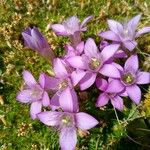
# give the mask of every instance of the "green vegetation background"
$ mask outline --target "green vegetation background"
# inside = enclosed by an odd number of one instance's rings
[[[107,29],[107,18],[113,18],[121,21],[126,20],[140,13],[143,14],[140,26],[150,25],[150,0],[0,0],[0,150],[58,150],[59,148],[57,132],[54,130],[47,127],[38,121],[32,121],[29,115],[29,106],[20,103],[16,101],[16,94],[20,89],[23,82],[22,79],[22,71],[26,69],[31,71],[35,77],[38,77],[39,73],[43,71],[46,72],[50,69],[50,65],[34,51],[25,49],[23,45],[23,40],[21,34],[22,31],[27,27],[37,26],[46,37],[55,53],[60,57],[63,53],[63,46],[67,39],[62,37],[58,37],[50,30],[48,30],[48,24],[50,24],[63,21],[65,18],[76,15],[82,20],[89,15],[93,15],[94,19],[88,24],[88,30],[83,34],[83,39],[87,39],[87,37],[94,37],[98,43],[100,39],[97,35],[98,31]],[[100,124],[97,128],[90,130],[90,134],[84,137],[79,137],[79,138],[76,150],[133,150],[150,149],[150,130],[148,116],[149,118],[150,102],[137,107],[134,105],[129,105],[123,113],[117,112],[120,120],[118,124],[113,108],[109,106],[103,110],[100,110],[94,107],[95,98],[99,91],[95,91],[89,95],[88,100],[82,101],[81,110],[88,112],[100,120]],[[150,51],[150,35],[145,35],[144,38],[139,38],[140,60],[141,69],[150,71],[148,54]],[[144,94],[148,93],[148,86],[143,86],[142,89],[143,95],[142,99],[144,100]],[[148,102],[150,96],[150,92],[146,97]]]

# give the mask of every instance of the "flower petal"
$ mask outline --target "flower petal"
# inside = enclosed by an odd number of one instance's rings
[[[97,78],[96,79],[96,84],[97,88],[103,91],[105,91],[108,85],[107,81],[106,80],[99,77]]]
[[[105,39],[119,42],[121,41],[118,35],[111,31],[107,31],[103,32],[100,32],[98,35]]]
[[[127,41],[123,42],[123,44],[125,47],[126,48],[130,51],[131,51],[137,46],[137,42],[135,41]]]
[[[57,58],[55,59],[54,60],[54,64],[53,62],[54,66],[54,71],[56,75],[56,77],[60,77],[60,78],[68,75],[67,71],[65,67],[65,66],[61,60],[62,59]]]
[[[66,36],[67,34],[67,33],[63,25],[59,24],[53,24],[51,27],[54,32],[58,35],[62,35]]]
[[[43,94],[42,102],[43,106],[47,107],[48,106],[50,105],[50,99],[48,93],[45,91]]]
[[[80,28],[82,28],[93,18],[92,14],[91,16],[86,17],[82,22],[80,26]]]
[[[127,87],[126,88],[128,95],[132,101],[136,104],[139,104],[141,99],[141,92],[140,88],[136,85],[132,85]]]
[[[141,16],[141,14],[138,15],[134,17],[129,21],[127,25],[130,30],[131,28],[134,33],[136,29],[140,20]]]
[[[30,113],[31,117],[33,120],[37,118],[37,114],[41,112],[42,106],[42,105],[41,101],[35,101],[37,102],[32,102],[31,106],[30,107]]]
[[[30,96],[31,95],[31,91],[29,90],[23,90],[19,92],[17,96],[17,100],[23,103],[27,103],[31,101],[32,100]]]
[[[116,78],[120,78],[120,73],[118,69],[112,64],[104,64],[102,68],[101,68],[99,72],[103,75],[109,77]]]
[[[45,87],[45,74],[43,73],[41,73],[39,77],[39,82],[42,88],[44,89]]]
[[[80,54],[83,52],[84,48],[84,42],[83,41],[79,43],[76,47],[77,52]]]
[[[88,38],[88,39],[85,44],[84,50],[85,54],[91,58],[91,57],[95,57],[96,54],[97,56],[98,50],[98,49],[96,45],[94,40],[92,38]]]
[[[67,61],[72,67],[79,69],[86,69],[86,66],[84,62],[82,57],[80,56],[75,56],[68,58]]]
[[[50,90],[57,90],[58,86],[58,85],[60,81],[58,78],[52,77],[45,74],[44,73],[43,81],[40,81],[40,85],[41,84],[43,84],[45,89]],[[42,80],[41,78],[40,80]],[[42,83],[42,82],[43,82],[44,83]]]
[[[132,72],[132,69],[135,73],[137,71],[139,67],[138,56],[137,55],[133,55],[129,57],[126,61],[124,67],[124,69],[130,71],[131,70]]]
[[[23,78],[26,84],[30,87],[38,83],[36,81],[30,72],[25,70],[24,72],[23,70]]]
[[[96,107],[100,107],[104,106],[109,102],[109,98],[106,93],[101,93],[103,94],[100,94],[98,98],[96,103]]]
[[[118,93],[124,90],[125,87],[124,86],[120,81],[121,80],[117,80],[113,79],[115,80],[110,81],[106,90],[106,92],[111,93]]]
[[[79,69],[74,71],[71,73],[71,78],[74,86],[76,86],[85,75],[87,73],[84,71]]]
[[[58,92],[56,92],[51,99],[50,103],[52,110],[54,110],[58,108],[59,106],[60,108],[59,100],[60,94],[59,96]]]
[[[142,35],[142,34],[149,33],[150,31],[150,27],[144,27],[138,31],[135,36],[136,37],[138,37]]]
[[[102,52],[101,53],[103,61],[105,62],[106,61],[110,58],[114,56],[114,55],[117,51],[120,45],[118,44],[112,44],[107,46],[102,50]]]
[[[77,112],[79,109],[77,95],[75,91],[73,90],[75,89],[70,89],[69,87],[67,88],[63,91],[62,92],[59,98],[60,107],[65,111],[70,112]]]
[[[48,126],[58,126],[60,122],[60,119],[63,114],[62,112],[48,111],[44,111],[46,112],[42,112],[37,115],[37,116],[41,122]]]
[[[76,128],[72,128],[66,127],[67,128],[63,128],[60,133],[59,137],[59,141],[61,148],[61,150],[74,150],[77,142],[77,139]]]
[[[88,88],[92,85],[93,85],[96,79],[97,74],[95,73],[87,73],[80,82],[80,89],[83,90],[87,89]]]
[[[111,31],[112,31],[117,34],[118,34],[123,31],[123,27],[122,24],[114,20],[111,20],[111,19],[107,21],[109,27]]]
[[[75,117],[76,117],[76,126],[82,130],[88,130],[94,127],[99,123],[95,118],[88,114],[86,113],[81,112],[77,113]]]
[[[136,83],[139,84],[149,84],[150,82],[150,73],[148,72],[139,72],[137,75],[137,79]]]
[[[122,111],[124,107],[123,103],[123,99],[121,97],[117,96],[115,96],[115,97],[111,99],[111,103],[113,106],[114,107],[119,110]]]

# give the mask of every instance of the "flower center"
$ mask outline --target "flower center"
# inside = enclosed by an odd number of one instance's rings
[[[72,117],[70,116],[64,116],[61,121],[63,125],[68,126],[72,125]]]
[[[42,96],[43,91],[37,87],[36,87],[32,89],[30,95],[32,98],[33,99],[37,99],[37,100],[41,98]]]
[[[67,87],[68,85],[68,81],[67,80],[63,80],[63,81],[59,83],[58,87],[59,89],[63,89]]]
[[[132,84],[134,81],[134,77],[131,73],[127,73],[122,76],[122,81],[126,84]]]
[[[114,93],[108,93],[109,97],[113,98],[113,96],[114,98],[116,94]]]
[[[100,61],[96,58],[91,58],[91,60],[89,64],[89,68],[93,70],[97,69],[100,65],[101,64]]]

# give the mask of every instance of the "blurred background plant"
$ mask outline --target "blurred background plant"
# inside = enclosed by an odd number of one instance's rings
[[[61,56],[63,53],[63,46],[67,41],[67,39],[63,37],[58,37],[49,29],[51,24],[62,21],[65,18],[75,15],[82,19],[89,15],[93,15],[94,19],[88,24],[88,31],[83,35],[83,39],[87,39],[87,37],[94,37],[98,43],[100,39],[97,35],[98,32],[107,28],[106,19],[111,18],[119,20],[126,20],[141,12],[143,14],[140,26],[141,27],[150,25],[150,0],[70,0],[0,0],[0,78],[0,149],[5,150],[55,150],[59,149],[58,144],[58,137],[55,131],[36,121],[32,121],[29,115],[29,107],[25,105],[21,104],[16,101],[16,94],[21,87],[22,81],[22,71],[26,69],[31,71],[35,77],[38,77],[39,73],[43,71],[49,73],[51,72],[49,64],[34,51],[24,48],[21,33],[26,27],[31,27],[35,26],[39,28],[42,33],[46,36],[54,52],[57,56]],[[138,106],[131,104],[129,99],[125,99],[126,106],[124,112],[118,112],[110,106],[103,109],[99,109],[95,108],[95,99],[98,94],[97,90],[87,96],[87,92],[80,93],[81,97],[81,109],[91,114],[100,120],[100,125],[96,128],[91,130],[90,133],[83,133],[79,132],[80,137],[77,146],[76,150],[109,150],[113,149],[124,150],[146,150],[150,149],[150,87],[148,90],[148,86],[142,86],[143,99],[140,105]],[[146,71],[150,71],[150,36],[148,33],[143,39],[139,37],[140,61],[141,68]]]

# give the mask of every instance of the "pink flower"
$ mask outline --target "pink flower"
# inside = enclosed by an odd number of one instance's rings
[[[39,78],[39,85],[36,81],[30,72],[26,71],[24,71],[23,74],[23,76],[25,83],[26,84],[24,89],[19,92],[17,96],[17,100],[23,103],[31,103],[30,112],[30,116],[31,114],[32,119],[36,119],[37,117],[36,115],[40,112],[41,112],[42,105],[47,107],[48,106],[50,105],[50,100],[48,94],[45,90],[45,81],[44,74],[41,74]]]

